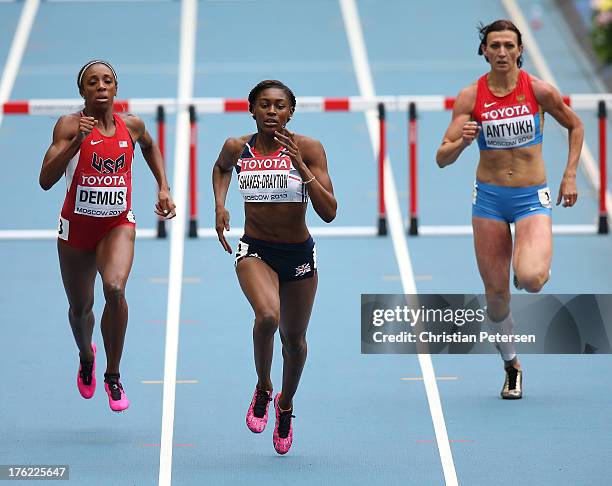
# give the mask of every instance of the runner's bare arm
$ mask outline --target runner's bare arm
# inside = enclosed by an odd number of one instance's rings
[[[139,117],[132,115],[128,115],[123,118],[135,141],[139,144],[142,154],[150,169],[158,185],[158,200],[155,207],[155,213],[169,219],[175,216],[175,205],[171,197],[169,185],[167,180],[163,158],[159,148],[146,129],[144,122]]]
[[[45,190],[49,189],[61,178],[65,171],[69,162],[77,153],[80,149],[81,143],[91,131],[97,122],[91,117],[87,117],[77,113],[63,116],[57,121],[53,131],[53,139],[51,144],[44,156],[39,177],[39,184]]]
[[[228,253],[232,253],[231,247],[225,238],[224,231],[229,231],[230,227],[230,217],[229,213],[225,207],[225,203],[233,169],[245,141],[240,138],[228,138],[225,142],[218,157],[213,167],[212,176],[212,180],[215,203],[215,228],[220,242],[222,246]]]
[[[228,138],[225,142],[217,159],[213,167],[212,178],[215,203],[215,207],[224,207],[227,194],[232,175],[232,171],[239,156],[240,151],[244,145],[244,141],[240,138]]]
[[[549,113],[558,123],[568,130],[568,143],[569,145],[567,162],[561,183],[557,199],[557,206],[561,203],[566,207],[573,206],[577,200],[576,175],[584,138],[584,128],[582,122],[575,112],[568,106],[564,102],[558,90],[548,83],[532,77],[532,84],[536,98],[538,102],[544,111]]]
[[[307,191],[312,203],[313,207],[322,220],[329,223],[335,219],[337,210],[337,202],[334,195],[333,186],[328,171],[328,167],[326,155],[323,145],[317,140],[306,137],[301,137],[298,141],[298,145],[304,159],[307,170],[301,177],[308,176],[308,170],[312,175],[303,181],[313,180],[307,184]]]
[[[470,121],[476,98],[477,86],[474,84],[460,91],[456,99],[451,121],[444,136],[442,143],[436,154],[436,163],[442,168],[455,162],[465,148],[469,146],[479,134],[479,128],[476,122]]]

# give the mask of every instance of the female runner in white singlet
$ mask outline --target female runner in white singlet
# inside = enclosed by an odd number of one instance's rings
[[[247,427],[256,434],[262,432],[266,426],[273,387],[270,375],[275,331],[280,328],[283,356],[283,375],[281,392],[274,398],[276,420],[272,443],[279,454],[286,454],[291,446],[293,434],[292,424],[293,398],[296,392],[307,354],[306,333],[318,282],[315,247],[305,222],[307,203],[310,198],[317,214],[328,224],[335,218],[337,205],[327,167],[326,156],[321,142],[289,131],[284,127],[293,115],[296,101],[290,89],[279,81],[267,80],[256,85],[249,94],[249,109],[257,125],[257,134],[227,139],[213,168],[213,184],[216,208],[216,230],[221,244],[228,253],[232,252],[223,232],[229,229],[229,214],[224,205],[233,169],[238,172],[238,185],[245,203],[245,229],[236,251],[236,271],[242,290],[252,306],[255,316],[253,335],[255,364],[258,380],[246,417]]]

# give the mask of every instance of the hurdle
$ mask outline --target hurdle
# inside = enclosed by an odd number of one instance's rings
[[[383,236],[387,234],[384,179],[385,161],[387,156],[386,117],[387,112],[407,112],[408,211],[406,229],[410,236],[431,236],[466,235],[471,234],[471,226],[429,226],[420,224],[418,209],[418,119],[421,113],[452,110],[456,98],[438,95],[408,96],[350,97],[337,98],[323,97],[297,97],[296,109],[301,113],[341,112],[378,112],[379,130],[379,149],[376,157],[377,195],[377,219],[374,226],[354,227],[330,227],[311,228],[313,236]],[[248,112],[248,100],[227,98],[196,98],[180,101],[171,98],[114,100],[115,112],[129,112],[141,115],[156,115],[158,144],[165,160],[165,134],[166,114],[188,109],[190,118],[189,179],[189,225],[188,236],[208,238],[217,236],[214,228],[198,228],[197,182],[197,115],[202,115]],[[612,103],[612,94],[571,94],[563,97],[565,103],[575,109],[596,111],[599,121],[599,180],[596,188],[599,192],[599,206],[598,223],[594,225],[553,225],[553,232],[557,234],[607,234],[609,230],[609,215],[606,166],[607,112]],[[82,99],[33,99],[22,101],[7,101],[2,106],[2,112],[7,115],[36,115],[57,116],[82,109]],[[51,237],[55,235],[54,230],[19,230],[0,230],[0,239],[15,238]],[[156,230],[139,229],[138,236],[164,238],[166,234],[165,221],[160,217]],[[238,236],[231,230],[228,236]]]

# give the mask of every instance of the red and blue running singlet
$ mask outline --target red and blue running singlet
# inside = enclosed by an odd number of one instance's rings
[[[516,87],[511,93],[502,97],[495,96],[490,90],[487,83],[487,73],[478,79],[475,105],[472,114],[473,119],[478,122],[481,129],[477,140],[480,150],[510,149],[542,144],[544,115],[535,97],[529,74],[520,69]]]
[[[95,127],[83,141],[79,150],[69,162],[65,172],[67,192],[61,212],[58,237],[75,247],[86,249],[93,249],[97,243],[109,230],[118,225],[135,223],[131,210],[132,175],[131,170],[134,153],[134,147],[132,139],[125,123],[117,114],[113,114],[115,125],[115,135],[105,136]]]
[[[308,190],[298,170],[294,166],[290,158],[281,147],[272,155],[260,155],[255,150],[256,135],[255,133],[245,145],[242,153],[235,167],[238,174],[238,186],[245,202],[298,203],[308,203]]]

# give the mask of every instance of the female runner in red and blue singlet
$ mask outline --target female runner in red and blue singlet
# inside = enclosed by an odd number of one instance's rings
[[[569,145],[567,165],[560,186],[556,202],[566,207],[572,207],[577,201],[576,174],[583,138],[583,127],[579,118],[564,102],[558,91],[551,85],[521,70],[523,45],[520,31],[510,20],[498,20],[480,29],[479,52],[490,65],[490,71],[476,82],[461,91],[455,102],[452,118],[436,157],[439,166],[444,167],[455,162],[464,149],[477,139],[481,151],[473,192],[472,221],[476,258],[485,289],[489,325],[494,332],[512,334],[513,323],[510,311],[510,263],[513,267],[515,287],[538,293],[549,278],[552,255],[551,194],[547,185],[542,152],[543,113],[548,113],[568,131]],[[522,371],[512,343],[498,345],[507,375],[501,394],[504,399],[522,398]],[[513,245],[509,223],[515,223],[515,240]]]
[[[101,321],[101,328],[107,360],[105,386],[111,410],[118,412],[128,409],[129,403],[120,380],[119,368],[127,325],[128,309],[125,297],[125,288],[133,260],[135,232],[135,222],[131,209],[131,171],[134,143],[138,143],[159,187],[155,213],[169,219],[175,216],[175,206],[170,195],[161,153],[138,116],[113,114],[113,102],[117,92],[117,76],[112,66],[105,61],[95,60],[83,65],[77,77],[78,90],[85,102],[83,111],[60,117],[54,128],[52,143],[44,156],[39,181],[42,188],[48,190],[65,174],[67,185],[67,191],[58,226],[58,251],[63,283],[69,301],[69,320],[75,340],[80,352],[80,363],[77,375],[77,387],[81,395],[88,399],[93,396],[96,385],[96,347],[92,340],[94,324],[93,305],[96,273],[101,275],[105,300],[105,305]]]

